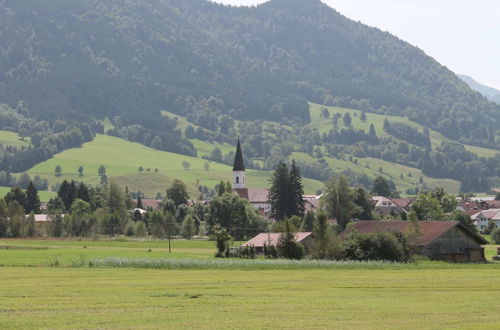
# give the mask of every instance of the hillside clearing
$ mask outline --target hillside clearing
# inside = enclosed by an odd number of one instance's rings
[[[178,178],[184,181],[193,197],[197,195],[197,184],[212,188],[222,180],[227,181],[232,179],[232,167],[198,158],[156,150],[137,143],[127,141],[114,137],[98,134],[94,141],[86,143],[80,148],[75,148],[64,151],[56,155],[52,158],[35,166],[27,172],[32,176],[38,175],[49,180],[49,184],[54,184],[65,179],[83,181],[89,183],[99,183],[98,168],[103,164],[106,168],[107,177],[116,178],[118,183],[128,187],[130,191],[141,191],[152,197],[158,192],[163,193],[173,179]],[[248,170],[247,174],[249,187],[267,187],[271,172]],[[322,187],[323,183],[305,178],[304,183],[306,192],[314,192]],[[62,177],[55,177],[54,172],[56,165],[60,165],[62,169]],[[77,170],[80,165],[84,167],[84,176],[79,178]],[[189,163],[189,169],[184,169],[183,162]],[[209,163],[209,170],[205,171],[205,163]],[[139,167],[143,168],[142,172],[138,171]]]
[[[0,131],[0,144],[2,144],[6,146],[21,147],[25,146],[27,147],[30,143],[30,139],[31,138],[27,137],[23,140],[21,138],[18,134],[13,132],[7,131]]]
[[[329,130],[333,128],[332,120],[323,118],[321,115],[321,109],[325,108],[329,110],[330,114],[330,118],[332,118],[334,113],[340,113],[342,116],[345,112],[351,115],[353,128],[363,130],[368,133],[370,124],[374,125],[378,137],[387,137],[392,136],[383,130],[383,125],[385,118],[391,122],[397,122],[405,124],[423,131],[423,126],[404,117],[388,115],[383,115],[371,113],[366,113],[367,121],[361,121],[360,118],[362,111],[358,110],[328,106],[313,103],[309,103],[311,121],[308,125],[309,128],[316,128],[321,134],[329,132]],[[481,157],[493,157],[500,152],[500,151],[486,148],[468,145],[464,144],[465,148],[469,151],[476,154]],[[429,129],[430,138],[433,149],[439,148],[444,141],[451,141],[435,130]],[[339,127],[343,127],[342,120],[339,120]]]

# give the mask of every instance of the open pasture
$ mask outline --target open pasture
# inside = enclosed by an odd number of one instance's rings
[[[32,176],[38,175],[49,180],[49,184],[54,184],[65,179],[81,181],[92,184],[101,182],[97,171],[101,165],[105,166],[108,177],[114,178],[123,186],[127,186],[132,191],[142,191],[149,197],[154,197],[157,192],[164,194],[166,189],[175,178],[181,179],[187,186],[193,198],[197,198],[198,184],[212,188],[222,180],[231,180],[232,167],[214,162],[209,162],[209,169],[205,170],[206,160],[158,150],[146,147],[140,144],[109,136],[98,134],[93,141],[86,143],[80,148],[69,149],[57,154],[52,158],[37,165],[27,172]],[[268,171],[248,170],[247,175],[249,187],[267,187],[269,184],[268,180],[272,173]],[[314,180],[304,179],[305,190],[311,193],[322,187],[322,183]],[[62,176],[58,178],[54,174],[54,170],[57,165],[62,166]],[[78,176],[77,170],[80,165],[85,169],[82,177]],[[183,162],[189,163],[189,169],[183,168]],[[139,167],[144,167],[142,172],[138,171]]]
[[[219,267],[203,268],[154,269],[131,265],[120,266],[105,260],[137,260],[190,261],[204,263],[217,262],[213,256],[215,242],[198,240],[172,240],[173,253],[168,254],[168,241],[129,241],[120,238],[96,241],[64,240],[24,240],[0,239],[0,328],[243,328],[381,328],[385,329],[458,328],[497,329],[500,289],[495,283],[500,275],[500,264],[459,265],[436,262],[422,261],[412,264],[363,264],[345,265],[332,263],[320,268],[307,261],[294,264],[281,260],[269,269],[257,265],[265,260],[233,260],[246,267],[225,267],[223,261]],[[92,260],[104,260],[99,265],[78,264],[78,260]],[[489,260],[497,247],[490,244],[486,249]]]
[[[254,271],[222,270],[176,270],[101,268],[19,267],[7,267],[0,270],[0,328],[249,328],[357,328],[409,329],[434,328],[468,328],[497,329],[500,289],[494,284],[500,274],[498,269],[377,270],[367,269],[345,270],[276,270]]]

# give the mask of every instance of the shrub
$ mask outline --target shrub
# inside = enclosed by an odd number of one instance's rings
[[[217,251],[215,256],[219,258],[228,257],[230,252],[229,247],[229,243],[232,238],[226,230],[218,225],[217,224],[214,228],[214,236],[216,243]]]
[[[485,235],[491,234],[496,227],[495,223],[491,222],[490,222],[487,227],[487,228],[483,230],[483,234],[487,234]]]
[[[138,221],[136,224],[136,230],[135,228],[136,233],[136,236],[140,237],[144,237],[147,236],[147,230],[145,225],[143,221]]]
[[[405,235],[400,233],[382,232],[371,234],[362,234],[355,231],[349,233],[342,243],[342,254],[344,259],[361,261],[374,260],[382,260],[398,262],[406,262],[411,261],[411,255],[412,249],[411,240]]]
[[[246,246],[244,247],[239,249],[239,255],[237,255],[241,258],[248,259],[255,259],[256,257],[256,251],[254,246]]]
[[[500,228],[495,228],[491,233],[491,240],[496,244],[500,244]]]
[[[136,228],[135,224],[131,221],[129,221],[126,226],[124,232],[125,235],[131,237],[129,236],[134,236],[136,233]]]
[[[302,244],[296,242],[292,235],[291,240],[285,232],[280,237],[277,246],[277,251],[279,256],[285,258],[290,259],[294,259],[301,260],[304,256],[304,249]]]

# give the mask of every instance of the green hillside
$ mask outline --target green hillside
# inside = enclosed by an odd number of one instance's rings
[[[28,171],[31,176],[38,175],[49,180],[50,185],[66,179],[80,180],[90,183],[97,183],[101,180],[98,175],[98,169],[101,165],[105,166],[108,177],[114,178],[121,184],[128,187],[130,191],[141,191],[152,197],[158,192],[163,193],[173,179],[178,178],[184,181],[193,195],[195,194],[198,180],[199,184],[212,188],[221,180],[231,180],[232,167],[214,162],[209,162],[209,171],[204,171],[206,160],[152,149],[137,143],[130,142],[114,137],[102,135],[97,135],[95,140],[85,144],[80,148],[70,149],[56,155],[51,159],[39,164]],[[247,174],[249,187],[267,187],[270,172],[249,170]],[[310,193],[322,188],[322,183],[312,180],[304,180],[305,190]],[[57,165],[62,166],[62,176],[58,178],[54,174],[54,170]],[[77,169],[80,165],[84,167],[84,176],[79,178]],[[189,162],[190,166],[188,170],[184,169],[181,162]],[[144,168],[143,172],[137,171],[140,166]]]
[[[383,130],[383,124],[385,119],[387,119],[391,122],[399,122],[416,128],[421,130],[425,127],[404,117],[388,115],[383,115],[371,113],[366,113],[366,121],[360,120],[361,111],[352,109],[319,105],[321,104],[310,103],[310,110],[311,122],[306,127],[317,129],[320,133],[326,133],[333,127],[331,119],[326,119],[321,116],[321,109],[326,108],[332,116],[335,113],[339,113],[343,115],[348,112],[351,115],[353,128],[357,129],[361,129],[368,132],[371,123],[374,125],[378,137],[385,137],[392,136]],[[469,151],[474,153],[482,157],[493,157],[500,152],[497,150],[474,146],[464,144],[465,148]],[[433,129],[429,129],[432,148],[435,149],[440,146],[443,141],[452,141],[441,134]],[[339,124],[342,128],[342,120],[339,120]]]
[[[370,157],[364,158],[356,157],[344,153],[340,159],[324,156],[329,166],[335,173],[350,172],[357,174],[365,174],[371,179],[381,175],[394,181],[397,187],[401,191],[418,186],[420,177],[422,177],[426,186],[432,188],[439,186],[443,187],[451,193],[459,193],[460,184],[457,180],[434,178],[424,175],[420,169],[410,167]],[[383,130],[383,123],[386,118],[392,122],[400,122],[419,129],[424,129],[421,125],[402,117],[381,115],[370,113],[366,114],[366,122],[360,119],[361,111],[347,108],[331,107],[310,103],[310,111],[311,123],[306,126],[307,128],[316,129],[322,134],[327,132],[333,127],[331,119],[334,113],[349,113],[352,118],[352,126],[356,129],[361,129],[368,132],[370,124],[373,124],[379,137],[393,137]],[[198,156],[207,155],[217,146],[224,154],[233,150],[229,144],[222,144],[194,139],[190,139],[198,151]],[[182,131],[189,125],[197,128],[198,126],[190,122],[184,117],[165,111],[162,114],[170,118],[176,118]],[[295,152],[288,158],[313,164],[319,160],[301,152]],[[480,156],[494,156],[498,151],[472,146],[465,146],[469,151],[474,152]],[[433,149],[439,147],[443,141],[449,140],[436,131],[430,130],[431,140]],[[277,127],[293,132],[293,127],[286,125],[279,125],[273,122],[264,121],[262,125]],[[326,119],[321,116],[321,108],[327,108],[330,113],[330,119]],[[342,127],[342,119],[338,123]],[[236,121],[235,127],[241,122]],[[382,166],[382,172],[378,171]]]
[[[31,143],[28,141],[30,141],[29,137],[22,140],[20,136],[16,133],[8,131],[0,131],[0,144],[1,144],[5,146],[9,146],[20,147],[27,146]]]
[[[39,191],[39,196],[41,201],[44,202],[48,201],[48,200],[56,195],[56,193],[51,191]],[[0,187],[0,198],[4,197],[11,189],[12,188],[6,187]]]

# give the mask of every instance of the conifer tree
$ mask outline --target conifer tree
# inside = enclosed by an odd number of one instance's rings
[[[313,232],[314,236],[314,251],[317,258],[323,259],[327,258],[327,252],[330,242],[331,236],[328,230],[328,217],[324,211],[318,212],[314,221],[314,228]]]
[[[271,217],[279,221],[291,216],[289,209],[290,204],[291,200],[290,195],[290,178],[288,168],[284,162],[280,162],[276,167],[274,172],[270,180],[271,186],[268,196],[268,200],[271,207]]]
[[[136,204],[136,208],[142,209],[144,208],[143,205],[141,197],[141,193],[139,191]]]
[[[30,181],[26,191],[26,197],[25,212],[28,213],[34,212],[35,213],[40,213],[40,208],[41,204],[39,196],[38,191],[34,185],[33,182]]]
[[[304,206],[302,178],[301,175],[300,170],[293,160],[290,170],[284,162],[280,162],[276,167],[273,175],[270,180],[271,186],[268,197],[268,201],[271,206],[271,216],[277,220],[281,220],[295,216],[303,217],[305,210]]]
[[[303,195],[304,194],[301,173],[299,168],[296,164],[295,160],[292,160],[289,177],[290,175],[291,194],[292,204],[290,205],[291,209],[291,215],[302,217],[304,216],[305,210]]]

